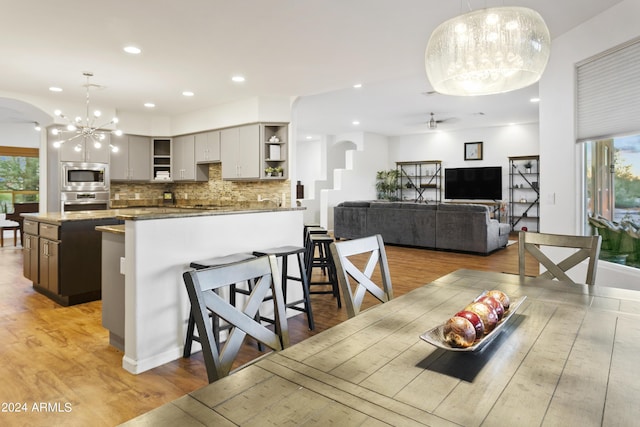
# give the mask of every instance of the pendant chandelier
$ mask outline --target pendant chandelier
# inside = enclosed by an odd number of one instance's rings
[[[108,135],[112,133],[118,136],[122,136],[122,131],[117,129],[110,131],[103,128],[119,123],[116,117],[105,123],[97,125],[95,121],[101,117],[101,112],[97,109],[90,115],[90,98],[89,91],[91,87],[100,87],[99,85],[91,84],[89,80],[94,74],[90,72],[84,72],[83,74],[86,78],[86,83],[84,86],[86,90],[85,115],[84,119],[79,116],[72,120],[63,114],[60,110],[56,110],[54,114],[62,119],[67,120],[68,124],[63,128],[54,127],[51,132],[54,135],[58,136],[59,139],[53,143],[54,147],[59,148],[62,144],[76,142],[74,148],[77,152],[82,150],[82,145],[80,141],[86,142],[91,141],[95,148],[101,148],[102,144],[107,138]],[[112,151],[119,151],[116,146],[109,144]]]
[[[550,51],[550,36],[549,31],[543,19],[536,11],[521,7],[497,7],[474,11],[458,16],[443,23],[436,28],[429,39],[425,55],[425,63],[428,78],[435,91],[443,94],[469,96],[494,94],[508,92],[528,86],[539,80],[548,62]]]

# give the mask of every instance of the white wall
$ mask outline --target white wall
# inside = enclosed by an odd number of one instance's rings
[[[4,146],[28,148],[40,148],[40,133],[34,130],[34,123],[0,123],[0,146]]]
[[[441,131],[415,135],[392,137],[389,143],[389,157],[390,167],[394,167],[396,162],[405,161],[442,160],[442,168],[498,166],[503,166],[503,200],[508,200],[508,157],[539,154],[539,129],[537,124],[516,125],[501,127],[481,128],[473,130],[466,130],[453,132]],[[483,160],[464,161],[464,143],[469,142],[479,142],[483,142]],[[546,179],[542,175],[541,182]]]
[[[580,62],[615,46],[640,36],[640,27],[637,22],[640,11],[640,2],[636,0],[625,0],[596,17],[553,40],[550,61],[540,83],[540,144],[541,166],[541,231],[574,234],[580,233],[585,216],[581,209],[583,194],[580,172],[580,161],[576,145],[575,122],[575,65]],[[640,273],[636,270],[600,261],[596,284],[620,287],[630,287],[640,288]]]
[[[388,137],[367,133],[351,133],[336,136],[336,144],[340,145],[345,141],[349,141],[355,144],[358,149],[346,151],[345,169],[334,169],[334,189],[322,190],[320,204],[320,224],[330,230],[333,230],[333,207],[345,200],[368,200],[376,198],[375,185],[376,171],[389,168],[388,143]]]

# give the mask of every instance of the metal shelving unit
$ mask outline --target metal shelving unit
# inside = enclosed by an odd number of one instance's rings
[[[520,156],[516,157],[509,157],[509,221],[512,231],[520,231],[524,227],[529,231],[539,232],[539,217],[540,213],[539,208],[540,197],[539,182],[539,156]]]
[[[398,177],[400,188],[398,191],[399,200],[403,200],[430,203],[428,202],[440,203],[442,199],[442,169],[440,160],[426,160],[428,161],[404,162],[396,162],[399,177]]]

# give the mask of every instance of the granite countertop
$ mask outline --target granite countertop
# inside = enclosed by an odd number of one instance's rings
[[[21,215],[27,219],[35,221],[49,223],[57,225],[70,221],[86,221],[110,218],[115,218],[123,220],[153,220],[157,219],[189,217],[219,215],[240,214],[264,212],[273,212],[299,210],[306,209],[302,207],[251,207],[227,206],[226,207],[204,208],[182,207],[160,207],[112,209],[89,211],[79,211],[62,213],[58,212],[34,213],[25,213]]]
[[[109,225],[97,226],[94,228],[98,231],[102,232],[106,232],[114,234],[124,235],[125,233],[125,228],[124,224],[121,224],[117,225]]]

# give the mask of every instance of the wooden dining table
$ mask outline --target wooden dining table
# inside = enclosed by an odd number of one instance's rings
[[[258,426],[306,425],[483,426],[631,426],[640,423],[640,291],[564,283],[501,273],[459,270],[376,307],[280,352],[270,354],[231,375],[131,420],[124,425],[171,426],[175,425]],[[485,290],[500,289],[514,300],[526,298],[493,340],[478,352],[456,352],[436,347],[420,338],[424,332],[444,322]]]

